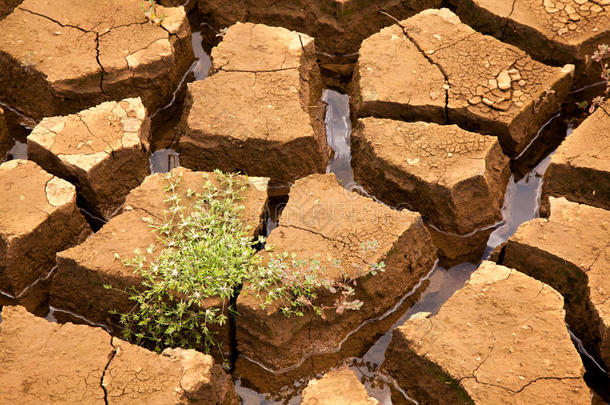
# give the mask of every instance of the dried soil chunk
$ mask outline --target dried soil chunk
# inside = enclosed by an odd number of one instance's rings
[[[584,369],[577,351],[570,339],[564,320],[563,300],[560,294],[548,286],[517,271],[489,262],[485,262],[472,275],[470,280],[445,303],[437,314],[421,313],[415,314],[402,326],[395,328],[383,367],[412,398],[423,404],[538,404],[551,402],[565,404],[591,404],[591,394],[583,379]]]
[[[148,149],[150,134],[150,122],[145,108],[139,98],[103,103],[95,107],[67,116],[44,118],[28,137],[28,157],[39,164],[47,171],[74,183],[90,205],[107,218],[111,217],[121,205],[129,191],[141,183],[149,173]]]
[[[365,320],[379,316],[396,304],[417,282],[420,278],[432,269],[437,255],[420,215],[406,210],[397,211],[342,188],[333,174],[327,175],[312,175],[297,181],[290,191],[289,201],[280,218],[280,226],[272,231],[267,241],[267,246],[272,246],[275,253],[294,253],[297,260],[319,260],[321,265],[320,279],[340,280],[342,275],[358,277],[355,297],[364,303],[360,310],[348,310],[339,314],[333,308],[325,311],[326,320],[310,311],[303,316],[284,316],[277,302],[262,309],[258,298],[246,287],[237,299],[237,342],[240,353],[275,370],[293,366],[313,352],[327,352],[336,349],[345,337]],[[385,272],[374,275],[361,276],[371,263],[385,262]],[[337,297],[326,291],[319,291],[318,304],[332,306]],[[361,244],[378,242],[377,248],[365,251]]]
[[[221,169],[225,171],[241,171],[250,175],[270,177],[272,186],[286,186],[296,179],[312,173],[323,172],[328,162],[328,152],[323,121],[324,109],[321,99],[322,86],[319,71],[315,62],[315,51],[313,39],[304,35],[284,29],[250,24],[236,24],[230,28],[219,46],[212,51],[214,67],[218,72],[205,80],[189,83],[183,122],[185,133],[180,140],[181,162],[184,166],[199,170]]]
[[[547,219],[535,219],[521,225],[514,236],[510,238],[505,249],[503,264],[520,270],[550,285],[561,293],[565,298],[567,314],[567,322],[574,331],[585,343],[592,352],[601,357],[606,366],[610,365],[610,242],[610,211],[571,202],[563,198],[550,198],[551,216]]]
[[[315,380],[311,380],[305,389],[302,394],[302,405],[377,405],[380,403],[375,399],[370,397],[354,372],[347,367],[326,373],[322,378]]]
[[[450,0],[457,8],[457,12],[469,25],[502,39],[504,41],[515,44],[532,56],[550,63],[573,63],[584,64],[587,56],[592,54],[599,44],[608,43],[610,39],[610,2],[604,0]]]
[[[9,134],[4,115],[4,110],[0,107],[0,162],[4,160],[6,152],[11,148],[12,144],[12,140]]]
[[[164,190],[168,183],[163,174],[156,174],[147,177],[141,185],[133,190],[128,196],[122,213],[111,219],[103,228],[81,245],[58,254],[58,269],[53,281],[51,292],[51,305],[80,314],[93,321],[117,326],[116,319],[110,317],[109,310],[116,310],[120,313],[130,312],[134,304],[125,292],[105,289],[103,284],[109,284],[120,290],[140,286],[141,278],[133,273],[133,269],[124,265],[123,260],[143,255],[149,262],[161,252],[158,235],[150,226],[151,222],[158,223],[164,220],[164,211],[169,208],[168,195]],[[242,215],[245,226],[249,227],[250,234],[254,237],[260,224],[266,202],[267,179],[249,178],[248,188],[242,192],[244,209]],[[187,196],[188,190],[202,191],[206,180],[203,173],[177,168],[171,172],[177,174],[182,173],[182,180],[176,190],[186,208],[185,214],[189,213],[188,206],[196,200]],[[219,298],[211,298],[201,305],[213,307],[223,305]],[[214,174],[208,174],[212,182],[218,182]],[[153,252],[146,251],[151,245],[157,248]],[[227,326],[223,332],[228,333]]]
[[[21,292],[38,279],[47,275],[55,265],[55,256],[57,252],[68,248],[80,242],[90,233],[90,229],[76,205],[76,193],[74,187],[69,183],[46,172],[33,162],[22,160],[13,160],[0,165],[0,266],[0,289],[14,296],[18,296]]]
[[[439,7],[442,0],[380,0],[375,2],[358,0],[329,0],[296,2],[292,0],[248,0],[237,2],[228,2],[221,0],[198,0],[198,7],[203,15],[212,17],[219,27],[226,27],[238,22],[251,22],[284,27],[289,29],[302,31],[315,38],[320,49],[326,53],[335,54],[347,54],[356,52],[362,40],[393,21],[386,16],[378,11],[383,10],[398,18],[407,18],[424,9]]]
[[[548,196],[563,196],[573,201],[610,210],[610,102],[608,102],[582,123],[560,146],[552,156],[550,165],[545,175],[543,183],[543,201],[547,200]]]
[[[351,91],[354,110],[359,117],[372,116],[383,118],[414,120],[426,119],[441,123],[449,122],[473,130],[498,136],[504,152],[509,155],[516,155],[526,147],[540,128],[559,107],[570,87],[573,77],[574,65],[567,65],[562,68],[548,66],[532,60],[527,54],[517,48],[476,32],[461,22],[457,16],[447,9],[425,11],[366,39],[362,45]]]
[[[51,2],[43,0],[25,0],[13,12],[0,22],[0,88],[6,89],[0,97],[3,101],[35,119],[72,113],[108,100],[119,100],[140,95],[146,107],[154,111],[170,102],[173,92],[193,58],[190,40],[190,28],[183,8],[159,8],[158,12],[165,16],[160,26],[147,22],[140,0],[113,0],[98,2],[83,0],[59,0]]]
[[[2,309],[2,326],[0,330],[0,360],[3,366],[0,372],[0,402],[26,404],[139,404],[237,404],[238,400],[231,380],[210,357],[196,351],[179,349],[167,350],[161,355],[112,337],[102,329],[81,325],[52,323],[32,315],[20,307],[9,307]]]
[[[352,163],[356,179],[365,189],[391,206],[406,207],[419,212],[441,230],[458,234],[466,234],[500,220],[503,197],[509,177],[509,160],[504,156],[496,138],[465,131],[454,125],[444,126],[420,122],[410,123],[383,119],[368,118],[361,119],[352,139],[353,149]]]

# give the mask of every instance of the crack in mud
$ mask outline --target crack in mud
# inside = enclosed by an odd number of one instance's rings
[[[111,335],[110,340],[110,344],[113,349],[109,355],[109,358],[102,373],[100,380],[100,387],[102,388],[104,395],[104,401],[105,405],[109,405],[108,398],[108,393],[106,385],[105,387],[104,379],[111,363],[114,358],[117,354],[118,348],[114,346],[113,341],[114,338]]]
[[[443,76],[445,84],[444,83],[443,89],[445,92],[445,106],[444,111],[445,123],[448,124],[449,122],[449,110],[448,106],[449,102],[449,95],[450,83],[448,74],[444,70],[441,65],[433,61],[431,57],[425,52],[413,37],[409,34],[407,29],[399,20],[388,13],[384,11],[380,10],[379,12],[395,21],[395,22],[401,29],[406,38],[410,41],[425,59],[432,65],[436,67]],[[461,41],[457,41],[457,43]]]

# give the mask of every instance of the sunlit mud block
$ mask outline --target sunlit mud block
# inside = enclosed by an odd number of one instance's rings
[[[552,286],[564,296],[567,314],[566,321],[591,352],[601,357],[606,366],[610,365],[610,271],[610,245],[608,236],[610,235],[610,211],[551,197],[550,202],[550,217],[546,219],[538,218],[522,224],[508,242],[505,248],[502,264],[519,270]]]
[[[447,301],[436,314],[422,313],[415,314],[403,325],[395,329],[383,367],[409,396],[420,403],[451,404],[534,404],[551,402],[577,404],[591,404],[591,394],[583,379],[584,366],[571,340],[565,324],[562,296],[550,287],[517,271],[489,262],[483,262],[482,266],[472,274],[470,280]]]
[[[342,340],[363,322],[382,315],[400,301],[433,266],[436,259],[436,250],[419,214],[405,210],[396,211],[367,197],[342,189],[333,174],[325,175],[312,175],[297,181],[290,191],[289,201],[279,220],[280,225],[269,234],[266,246],[273,249],[273,253],[263,252],[264,259],[269,260],[269,254],[295,253],[295,260],[310,263],[312,259],[320,261],[319,279],[327,279],[334,283],[347,277],[356,279],[354,299],[362,301],[364,305],[358,310],[337,311],[334,307],[338,295],[324,288],[316,289],[318,305],[329,307],[322,317],[308,310],[301,316],[284,316],[281,301],[276,301],[262,309],[261,303],[267,296],[267,290],[263,290],[258,298],[249,284],[245,286],[237,300],[237,345],[241,355],[275,371],[296,366],[311,354],[332,352],[338,348]],[[375,275],[367,273],[371,264],[385,262],[385,272],[379,272]],[[365,247],[370,243],[376,245],[372,250]],[[289,267],[288,274],[294,271]]]
[[[119,100],[140,95],[145,105],[152,113],[170,102],[174,91],[193,59],[188,20],[183,7],[171,8],[158,7],[157,13],[162,19],[160,24],[149,23],[140,0],[114,0],[95,2],[84,0],[25,0],[10,14],[0,21],[0,86],[3,90],[0,99],[35,120],[76,112],[108,100]]]
[[[46,172],[32,161],[13,160],[0,165],[0,188],[2,196],[0,200],[0,290],[14,297],[21,298],[28,288],[38,280],[46,278],[55,265],[55,256],[57,252],[68,248],[83,241],[91,231],[76,205],[76,190],[71,184]],[[33,300],[26,302],[28,309],[33,310],[48,298],[48,294],[40,294]]]
[[[426,120],[442,123],[457,124],[470,130],[497,136],[506,155],[513,156],[521,152],[532,140],[540,128],[558,109],[569,90],[573,79],[574,66],[552,67],[533,60],[520,49],[479,33],[461,22],[457,16],[447,9],[424,11],[415,16],[382,30],[368,38],[362,43],[351,89],[353,111],[359,117],[372,116],[382,118],[410,120]]]
[[[328,163],[329,151],[326,141],[324,122],[325,105],[321,102],[322,90],[321,78],[317,65],[313,38],[281,28],[239,23],[229,28],[222,42],[212,52],[215,74],[202,81],[189,83],[182,125],[184,129],[179,144],[181,164],[196,170],[210,170],[218,168],[225,171],[240,171],[249,175],[271,177],[271,193],[276,187],[283,190],[274,193],[285,193],[293,181],[312,173],[323,173]]]
[[[110,218],[120,207],[129,191],[139,185],[150,172],[148,156],[150,137],[150,122],[146,109],[139,98],[123,100],[119,102],[107,102],[72,115],[48,118],[44,118],[28,137],[28,157],[49,172],[75,184],[77,190],[97,212],[106,218]]]
[[[209,403],[233,405],[239,403],[231,379],[211,357],[193,350],[169,349],[159,354],[128,343],[110,335],[100,328],[81,325],[52,323],[44,319],[33,316],[22,308],[9,306],[2,310],[2,325],[0,329],[1,361],[0,379],[5,383],[0,386],[0,402],[26,404],[94,404],[98,403],[131,404],[164,404]]]
[[[551,163],[544,176],[542,204],[548,204],[548,196],[565,197],[572,201],[610,210],[610,101],[599,108],[567,137],[551,157]]]

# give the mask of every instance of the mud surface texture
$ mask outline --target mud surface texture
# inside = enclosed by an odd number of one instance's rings
[[[354,372],[348,368],[346,367],[326,373],[322,378],[310,381],[303,392],[301,405],[377,405],[380,403],[375,399],[370,397]]]
[[[406,208],[419,212],[441,230],[461,235],[492,224],[502,219],[501,210],[510,172],[507,159],[504,155],[496,138],[465,131],[454,125],[448,126],[420,122],[410,123],[383,119],[367,118],[360,120],[352,139],[352,163],[356,180],[370,193],[393,207]]]
[[[95,2],[84,0],[25,0],[9,15],[0,21],[0,88],[4,89],[0,99],[35,120],[76,112],[108,100],[118,100],[139,95],[152,113],[169,102],[175,88],[193,59],[188,22],[183,8],[159,8],[159,12],[165,15],[161,25],[149,24],[139,0],[114,0]]]
[[[608,270],[610,266],[610,211],[571,202],[563,198],[551,198],[551,214],[549,219],[534,219],[520,226],[515,235],[510,238],[506,247],[502,264],[518,269],[552,286],[564,296],[567,313],[567,322],[570,326],[592,352],[601,357],[606,366],[610,366],[610,274]]]
[[[457,8],[457,12],[464,21],[479,31],[490,34],[503,41],[516,45],[533,57],[551,64],[573,63],[577,64],[577,74],[581,74],[586,68],[586,59],[597,49],[597,45],[610,42],[610,2],[606,0],[450,0]]]
[[[249,0],[231,3],[220,0],[198,0],[198,8],[204,16],[215,20],[218,28],[226,27],[238,22],[249,22],[280,26],[303,32],[316,38],[317,45],[325,54],[349,54],[356,53],[362,40],[385,26],[391,24],[391,20],[378,11],[383,10],[401,19],[407,18],[427,8],[435,8],[441,5],[441,0],[382,0],[378,1],[348,0],[326,0],[304,1],[282,0],[278,1],[268,0]]]
[[[550,67],[533,60],[520,49],[479,33],[461,22],[457,16],[447,9],[425,11],[400,23],[384,29],[363,41],[352,85],[352,108],[358,117],[370,116],[408,120],[427,120],[440,123],[453,123],[467,129],[497,136],[506,155],[513,156],[522,151],[534,137],[541,126],[558,110],[572,83],[574,66]]]
[[[123,264],[124,260],[138,256],[146,256],[148,263],[164,250],[158,247],[152,254],[146,251],[151,246],[159,246],[158,234],[150,227],[151,223],[160,223],[164,218],[164,211],[169,207],[164,187],[168,184],[165,175],[156,174],[147,177],[143,183],[128,195],[122,213],[110,220],[103,228],[81,245],[58,254],[58,268],[52,284],[50,301],[52,306],[79,314],[94,322],[104,323],[113,328],[120,328],[118,321],[109,314],[109,310],[116,310],[120,313],[130,312],[134,304],[123,290],[140,285],[141,279],[133,273],[133,269]],[[243,193],[245,208],[242,213],[245,226],[249,226],[251,235],[255,235],[260,225],[267,197],[266,191],[267,179],[250,178],[248,187]],[[189,203],[194,202],[193,197],[187,197],[187,190],[201,191],[206,180],[201,173],[182,168],[176,168],[171,173],[183,173],[182,180],[176,190],[186,208],[184,215],[188,215]],[[201,305],[212,307],[227,307],[218,299],[212,298]],[[104,288],[104,284],[111,284],[115,289],[109,290]],[[228,334],[228,325],[224,325],[223,336]],[[210,173],[210,180],[216,182],[214,175]]]
[[[160,355],[112,337],[101,329],[82,325],[52,323],[30,314],[21,307],[10,307],[3,308],[0,332],[0,359],[3,365],[0,371],[0,402],[26,404],[174,404],[178,405],[195,404],[218,404],[231,405],[239,403],[229,376],[209,357],[193,350],[169,349]]]
[[[229,28],[221,44],[212,51],[215,74],[205,80],[189,83],[183,122],[185,133],[180,139],[181,165],[198,170],[211,170],[217,168],[226,171],[240,171],[249,175],[271,177],[271,187],[287,186],[297,178],[324,171],[328,162],[328,149],[325,136],[324,121],[325,104],[321,102],[322,87],[320,74],[316,63],[314,40],[308,36],[280,28],[249,24],[237,24]]]
[[[297,260],[320,260],[322,268],[321,278],[340,280],[342,275],[358,277],[355,297],[364,303],[360,310],[338,313],[333,309],[325,310],[326,319],[307,311],[304,316],[285,317],[278,303],[261,309],[259,298],[252,293],[242,292],[237,301],[237,341],[239,353],[274,370],[295,366],[309,354],[329,352],[336,349],[344,338],[364,321],[381,315],[395,305],[417,282],[420,278],[431,270],[436,258],[436,250],[419,214],[404,210],[399,212],[342,188],[333,174],[325,175],[313,175],[297,181],[291,190],[288,204],[280,216],[280,226],[272,231],[266,245],[273,247],[274,253],[294,253]],[[385,272],[373,276],[359,277],[371,263],[385,262]],[[319,305],[332,306],[337,297],[322,289],[318,293]],[[376,241],[379,246],[375,249],[364,252],[361,244]]]
[[[482,266],[472,274],[470,280],[445,303],[437,314],[417,313],[395,330],[383,366],[407,393],[421,404],[528,404],[549,402],[567,404],[591,404],[591,395],[583,379],[584,367],[565,326],[562,296],[552,288],[517,271],[489,262],[483,262]]]
[[[76,191],[71,184],[46,172],[33,162],[22,160],[13,160],[0,165],[0,253],[0,289],[20,299],[26,288],[41,278],[45,278],[55,265],[55,254],[80,242],[90,233],[90,229],[76,205]],[[23,303],[33,311],[44,297],[37,297],[36,302]]]
[[[49,172],[75,184],[78,192],[82,194],[88,203],[92,207],[105,218],[110,218],[120,207],[129,191],[139,185],[149,173],[148,151],[150,134],[150,121],[141,99],[124,99],[119,102],[106,102],[73,115],[58,117],[44,118],[28,137],[28,157]]]
[[[551,158],[551,163],[544,177],[542,203],[547,205],[549,196],[564,197],[572,201],[610,210],[610,100],[590,116],[563,142]]]

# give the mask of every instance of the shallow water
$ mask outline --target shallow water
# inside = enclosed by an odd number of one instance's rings
[[[175,150],[171,149],[160,149],[151,154],[150,159],[150,173],[166,173],[179,166],[179,154]]]
[[[27,150],[27,144],[23,142],[17,141],[15,141],[15,143],[13,147],[7,152],[6,160],[25,159],[23,160],[28,159]]]
[[[378,337],[361,356],[335,359],[335,364],[322,371],[314,371],[316,377],[320,377],[324,372],[345,364],[354,370],[365,386],[370,396],[375,398],[383,405],[392,405],[392,398],[402,398],[400,402],[415,403],[406,394],[393,385],[390,378],[379,373],[379,368],[383,362],[393,329],[402,324],[412,315],[419,312],[436,313],[449,298],[466,283],[472,273],[478,268],[478,264],[462,263],[447,269],[436,267],[427,278],[427,284],[414,304],[408,302],[398,307],[391,317],[397,317],[391,325],[382,323],[383,331],[378,331]],[[539,216],[540,200],[543,176],[550,163],[551,154],[563,139],[572,132],[573,128],[567,121],[566,117],[559,114],[540,129],[540,135],[513,165],[514,172],[509,181],[502,210],[503,220],[490,235],[482,260],[487,259],[492,251],[514,234],[520,224]],[[323,99],[327,104],[326,123],[328,144],[334,150],[334,156],[327,168],[327,173],[334,173],[345,188],[352,190],[362,190],[355,181],[351,165],[349,102],[348,96],[332,90],[324,90]],[[280,389],[271,380],[285,381],[288,376],[276,376],[264,373],[269,382],[270,389],[263,391],[274,392],[273,396],[255,391],[239,378],[236,382],[236,388],[245,405],[266,404],[299,404],[300,392],[307,384],[307,377],[302,377]],[[268,232],[276,226],[277,222],[270,221],[267,227]],[[587,354],[581,346],[580,351],[584,360]],[[600,375],[598,371],[591,380]],[[312,358],[312,365],[318,361]],[[589,368],[591,361],[585,361]]]

